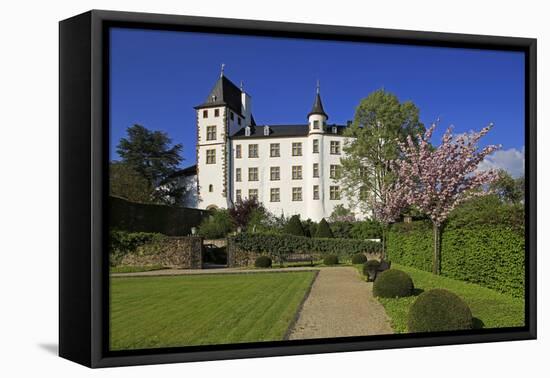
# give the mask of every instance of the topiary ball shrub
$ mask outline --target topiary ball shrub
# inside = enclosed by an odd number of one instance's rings
[[[408,328],[409,332],[423,332],[446,331],[463,330],[472,329],[473,325],[472,313],[466,302],[457,295],[447,290],[441,289],[434,289],[421,293],[410,308],[408,318]]]
[[[325,257],[323,261],[325,265],[337,265],[339,262],[338,256],[334,255],[329,255]]]
[[[380,262],[376,260],[369,260],[363,264],[363,273],[367,278],[368,281],[374,281],[378,272],[378,270],[380,266]]]
[[[272,261],[270,257],[266,256],[259,256],[255,261],[255,267],[260,268],[270,268],[272,265]]]
[[[360,253],[359,253],[352,256],[352,264],[363,264],[367,262],[367,258],[364,254]]]
[[[373,293],[375,297],[391,298],[404,297],[412,295],[414,288],[413,282],[410,276],[405,272],[395,269],[389,269],[376,276],[373,287]]]

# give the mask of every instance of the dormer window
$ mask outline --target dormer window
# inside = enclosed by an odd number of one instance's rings
[[[251,130],[250,126],[246,126],[245,129],[245,136],[250,136],[251,134]]]
[[[214,95],[211,96],[211,101],[214,102],[215,102],[217,97]]]
[[[264,126],[264,133],[263,131],[264,136],[269,136],[270,132],[270,130],[269,126],[265,125],[267,126]]]
[[[332,128],[332,132],[333,134],[337,134],[337,127],[333,126]]]

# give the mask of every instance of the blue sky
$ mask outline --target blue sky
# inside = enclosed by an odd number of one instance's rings
[[[242,79],[246,91],[252,96],[254,117],[259,124],[305,123],[314,98],[316,80],[320,80],[324,106],[330,118],[329,123],[343,123],[352,119],[358,102],[372,91],[382,88],[397,95],[401,101],[411,100],[419,107],[421,120],[427,125],[439,117],[441,122],[435,138],[436,145],[446,126],[453,124],[456,132],[477,130],[494,121],[495,127],[481,142],[502,144],[504,160],[523,156],[524,136],[524,57],[522,53],[464,49],[274,38],[128,29],[112,29],[111,34],[111,159],[117,159],[116,146],[128,127],[137,123],[154,130],[162,130],[168,133],[175,143],[183,143],[184,167],[195,163],[195,113],[193,107],[204,101],[219,76],[221,62],[225,64],[225,75],[238,86]]]

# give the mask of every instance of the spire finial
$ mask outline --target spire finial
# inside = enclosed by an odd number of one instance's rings
[[[223,77],[224,76],[224,72],[225,64],[223,63],[222,62],[221,67],[220,77]]]
[[[240,82],[240,88],[241,92],[243,92],[244,86],[242,79]]]
[[[320,94],[320,82],[321,81],[317,80],[316,91],[317,94]]]

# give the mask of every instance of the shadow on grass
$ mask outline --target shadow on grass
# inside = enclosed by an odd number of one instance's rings
[[[413,294],[411,295],[416,296],[417,296],[423,293],[424,291],[424,289],[416,288],[413,289]]]
[[[485,324],[484,323],[481,319],[474,317],[473,318],[473,329],[480,329],[484,328]]]

